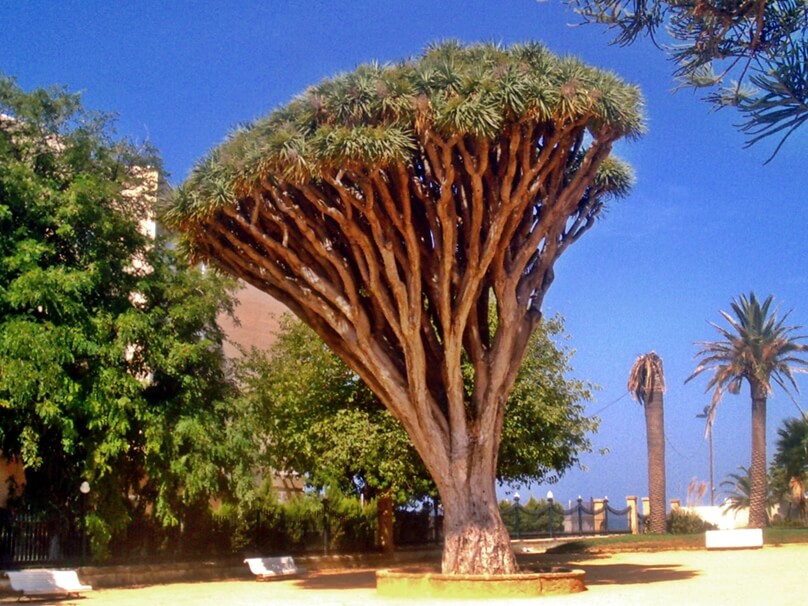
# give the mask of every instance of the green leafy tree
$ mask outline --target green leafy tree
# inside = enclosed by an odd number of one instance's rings
[[[718,341],[698,343],[703,348],[696,354],[701,360],[687,382],[704,372],[712,372],[706,387],[707,391],[714,390],[708,422],[712,420],[715,410],[725,391],[738,395],[744,381],[749,383],[752,402],[752,411],[750,511],[749,522],[751,527],[760,528],[766,525],[767,518],[766,505],[768,490],[766,467],[766,413],[767,397],[772,391],[772,381],[788,393],[790,387],[798,391],[793,372],[806,370],[808,363],[802,355],[808,350],[808,346],[799,342],[803,337],[793,334],[798,327],[785,325],[788,314],[778,319],[777,309],[772,309],[773,297],[769,296],[762,303],[752,293],[732,302],[733,315],[722,311],[722,315],[730,325],[729,329],[712,324],[724,339]]]
[[[268,474],[272,469],[293,470],[304,473],[311,484],[338,486],[345,492],[362,492],[367,499],[391,492],[399,503],[416,500],[434,491],[434,485],[402,427],[358,377],[303,323],[284,315],[276,340],[268,352],[254,351],[242,361],[237,372],[244,391],[231,430],[248,452],[258,455],[253,465],[245,465],[245,471],[257,468]],[[597,430],[598,420],[584,415],[584,404],[591,399],[591,386],[580,380],[567,378],[572,352],[553,341],[563,338],[563,322],[559,317],[543,323],[533,336],[510,397],[499,457],[498,480],[503,483],[522,484],[553,482],[578,461],[579,454],[591,450],[588,434]],[[249,487],[252,483],[252,473],[244,475]]]
[[[808,120],[808,7],[804,0],[752,0],[741,2],[650,0],[567,0],[587,22],[605,24],[616,32],[615,43],[630,45],[645,34],[666,51],[677,66],[675,74],[688,86],[709,91],[706,98],[715,108],[735,106],[745,119],[739,128],[749,135],[748,146],[768,137],[780,138],[772,158],[790,135]]]
[[[230,431],[244,451],[245,460],[253,459],[244,466],[242,500],[249,502],[248,492],[253,485],[254,470],[259,470],[266,476],[274,470],[296,471],[305,475],[308,482],[316,487],[333,486],[348,494],[362,494],[369,499],[390,491],[399,502],[425,495],[432,486],[422,465],[396,420],[379,404],[378,400],[359,378],[305,324],[286,314],[280,318],[279,332],[269,351],[254,350],[239,362],[236,372],[242,391]]]
[[[650,512],[649,517],[649,531],[662,534],[666,532],[666,481],[664,415],[663,396],[665,388],[662,360],[654,351],[638,357],[631,369],[628,384],[628,388],[633,398],[643,405],[645,411],[646,425]]]
[[[806,483],[808,476],[808,417],[785,419],[782,427],[778,429],[778,439],[776,445],[776,450],[771,467],[771,475],[773,479],[773,488],[775,493],[786,498],[789,505],[789,517],[795,513],[800,518],[805,520],[808,513],[808,504],[805,497]]]
[[[585,415],[585,404],[591,400],[594,386],[587,382],[572,377],[571,361],[574,351],[565,345],[567,338],[562,317],[556,316],[542,321],[531,337],[508,400],[498,458],[497,479],[503,484],[529,487],[533,484],[556,483],[567,470],[578,464],[580,454],[592,451],[589,435],[597,431],[600,419]]]
[[[83,110],[78,96],[59,89],[24,92],[9,78],[0,78],[0,408],[0,448],[5,456],[19,457],[26,467],[25,501],[37,510],[62,514],[77,510],[78,487],[84,478],[92,484],[90,528],[99,551],[149,509],[161,525],[176,525],[185,508],[222,485],[215,432],[223,417],[220,404],[228,392],[216,315],[231,306],[227,286],[220,278],[178,265],[170,249],[141,232],[140,222],[149,217],[155,196],[157,157],[112,137],[109,119]]]
[[[421,57],[392,65],[367,65],[311,88],[284,107],[236,133],[199,164],[164,214],[167,224],[182,231],[191,259],[205,259],[276,297],[305,322],[361,377],[404,428],[437,487],[445,511],[443,569],[447,573],[508,573],[516,570],[516,562],[497,508],[495,485],[499,445],[509,395],[530,337],[541,318],[541,306],[559,256],[593,225],[608,199],[628,192],[633,176],[626,165],[608,157],[617,139],[638,136],[643,130],[640,93],[613,74],[590,68],[571,58],[558,58],[536,43],[511,47],[446,43],[428,49]],[[474,372],[470,393],[463,372],[467,364]],[[488,305],[495,305],[497,321],[492,333]]]
[[[412,502],[436,493],[434,485],[402,427],[358,377],[303,323],[284,315],[276,340],[268,353],[255,350],[240,363],[237,373],[244,392],[230,425],[230,432],[242,446],[239,500],[248,510],[256,506],[255,469],[267,476],[277,469],[301,472],[316,487],[338,487],[345,493],[361,493],[367,500],[378,499],[380,520],[392,520],[392,504]],[[535,332],[512,392],[500,447],[498,480],[513,484],[556,481],[563,472],[577,462],[579,454],[591,449],[587,434],[597,429],[597,420],[584,415],[584,403],[590,399],[590,385],[567,377],[572,352],[554,343],[563,336],[563,321],[554,317]],[[392,548],[392,527],[385,533],[381,524],[383,547]]]

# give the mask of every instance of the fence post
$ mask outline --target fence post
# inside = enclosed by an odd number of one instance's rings
[[[603,522],[604,506],[603,499],[592,499],[593,521],[593,532],[596,534],[603,529]]]
[[[577,508],[578,518],[579,534],[583,534],[583,510],[582,497],[579,495],[577,499]]]
[[[328,556],[329,529],[328,510],[328,497],[323,496],[322,500],[323,510],[323,555]]]
[[[629,525],[631,534],[635,535],[639,534],[638,513],[638,500],[636,496],[627,496],[626,499],[629,509]]]
[[[256,518],[255,535],[254,539],[256,551],[259,555],[261,552],[261,512],[260,508],[256,510]]]

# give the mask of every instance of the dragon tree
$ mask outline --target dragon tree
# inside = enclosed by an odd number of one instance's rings
[[[551,53],[539,43],[502,47],[449,42],[429,48],[420,57],[390,65],[368,64],[312,87],[285,106],[235,132],[198,165],[164,210],[163,221],[180,232],[191,261],[204,261],[241,278],[279,300],[309,325],[367,384],[404,427],[438,487],[444,510],[444,573],[514,573],[517,564],[497,508],[495,485],[498,446],[509,394],[560,255],[592,227],[609,199],[627,194],[633,178],[629,166],[609,156],[616,140],[637,137],[643,129],[641,92],[612,74]],[[489,304],[497,311],[491,323]]]

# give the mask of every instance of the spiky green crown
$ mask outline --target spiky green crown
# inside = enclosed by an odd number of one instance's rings
[[[339,167],[379,166],[394,162],[407,162],[425,132],[432,131],[445,138],[460,134],[495,140],[511,125],[524,120],[561,123],[585,119],[593,133],[605,127],[626,137],[636,137],[644,131],[641,95],[637,87],[625,83],[613,73],[588,66],[571,57],[558,57],[536,42],[504,48],[491,44],[465,46],[453,41],[428,48],[421,57],[392,65],[368,64],[312,87],[289,103],[250,125],[239,128],[199,163],[165,214],[164,221],[177,226],[203,218],[270,174],[296,184],[317,178],[323,170]],[[625,188],[631,177],[628,170],[617,171],[615,162],[610,162],[611,178],[622,171],[621,188]]]

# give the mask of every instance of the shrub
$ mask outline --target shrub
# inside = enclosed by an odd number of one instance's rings
[[[705,521],[697,514],[686,510],[678,509],[671,512],[667,520],[667,532],[671,534],[695,534],[716,529],[716,526]]]

